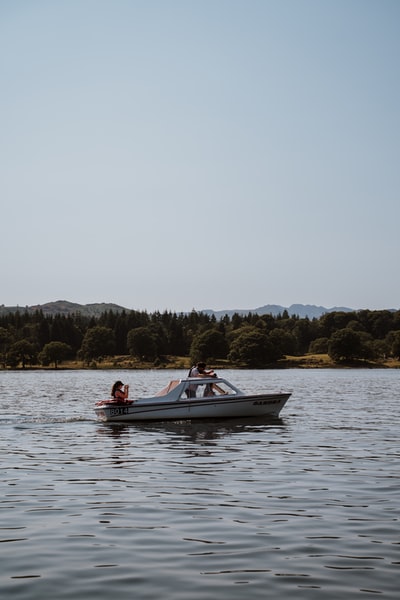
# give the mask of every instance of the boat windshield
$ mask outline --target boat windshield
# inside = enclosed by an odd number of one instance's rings
[[[218,380],[218,382],[213,382],[209,380],[205,381],[200,378],[198,379],[194,379],[187,383],[181,395],[181,399],[207,397],[230,395],[237,395],[237,390],[233,388],[225,381]]]
[[[180,382],[179,380],[173,380],[169,382],[168,385],[158,392],[155,396],[160,397],[160,396],[164,396],[166,395],[176,387]]]

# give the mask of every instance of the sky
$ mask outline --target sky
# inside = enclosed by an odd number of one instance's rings
[[[399,250],[400,191],[400,2],[396,0],[0,0],[0,129],[1,275],[0,304],[26,306],[61,300],[82,303],[112,302],[133,310],[170,311],[252,309],[268,304],[290,305],[296,303],[371,309],[400,308]]]

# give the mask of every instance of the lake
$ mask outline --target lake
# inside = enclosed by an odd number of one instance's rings
[[[1,558],[0,597],[15,600],[71,599],[204,600],[227,600],[292,598],[308,600],[358,600],[375,597],[397,599],[400,573],[400,370],[307,370],[219,371],[244,391],[293,391],[279,419],[256,418],[238,421],[137,424],[108,424],[95,421],[94,402],[107,397],[116,378],[130,384],[130,396],[154,394],[169,380],[186,375],[186,371],[0,371],[0,433],[1,461],[0,546]]]

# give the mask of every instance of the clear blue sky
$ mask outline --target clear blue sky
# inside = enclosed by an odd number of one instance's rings
[[[113,302],[136,310],[249,309],[272,303],[286,306],[297,303],[376,309],[400,307],[399,253],[400,249],[400,124],[400,1],[391,0],[0,0],[0,92],[1,304],[23,306],[63,299],[81,303]]]

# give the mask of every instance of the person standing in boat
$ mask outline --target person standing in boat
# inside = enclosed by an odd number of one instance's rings
[[[117,402],[124,402],[128,399],[129,393],[129,385],[125,384],[125,386],[121,381],[117,380],[114,384],[112,388],[111,395],[114,401]]]

